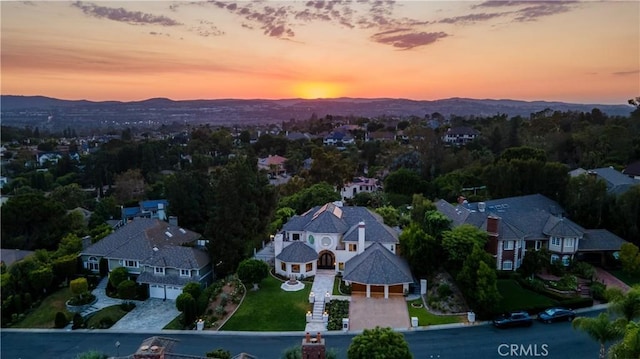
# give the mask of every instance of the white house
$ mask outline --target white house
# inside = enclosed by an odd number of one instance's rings
[[[358,193],[365,192],[370,193],[378,191],[380,187],[377,180],[373,178],[362,177],[353,178],[352,182],[345,183],[343,187],[340,191],[342,199],[345,200],[353,198]]]
[[[283,227],[282,231],[276,235],[274,240],[275,260],[275,270],[279,275],[300,277],[313,276],[319,269],[330,270],[343,274],[344,280],[352,284],[352,293],[366,293],[367,296],[380,295],[386,298],[390,295],[403,294],[413,279],[407,263],[396,255],[398,240],[398,232],[383,223],[381,217],[364,207],[347,206],[342,208],[332,202],[320,207],[316,207],[299,216],[292,217]]]

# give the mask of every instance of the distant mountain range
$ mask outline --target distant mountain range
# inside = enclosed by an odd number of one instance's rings
[[[153,98],[148,100],[127,102],[113,101],[98,102],[83,100],[64,100],[40,96],[25,96],[3,95],[0,98],[0,107],[3,122],[26,122],[54,118],[63,122],[72,121],[76,126],[80,120],[83,125],[88,125],[91,120],[111,123],[136,122],[160,123],[175,122],[231,124],[237,123],[248,124],[271,123],[293,119],[304,120],[308,119],[315,113],[319,118],[326,115],[367,117],[390,116],[423,116],[437,112],[445,116],[453,115],[466,116],[491,116],[499,114],[528,117],[533,113],[547,110],[589,112],[596,108],[610,116],[628,116],[633,109],[630,105],[580,104],[559,102],[453,98],[432,101],[384,98],[286,99],[276,100],[254,99],[234,99],[188,100],[175,101],[167,98]],[[31,113],[30,118],[23,117],[23,113]]]

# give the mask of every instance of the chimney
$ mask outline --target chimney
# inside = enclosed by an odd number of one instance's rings
[[[484,202],[479,202],[477,206],[478,206],[478,211],[481,212],[485,212],[486,207],[486,203]]]
[[[318,332],[317,337],[311,338],[308,332],[305,337],[302,341],[302,359],[326,359],[326,355],[325,342],[320,333]]]
[[[357,253],[360,254],[364,252],[365,246],[365,224],[362,220],[358,225],[358,242]]]
[[[487,219],[487,231],[490,235],[497,236],[499,231],[499,217],[493,216],[488,216]]]
[[[167,219],[163,203],[158,203],[157,206],[158,211],[157,212],[158,219],[164,221]]]

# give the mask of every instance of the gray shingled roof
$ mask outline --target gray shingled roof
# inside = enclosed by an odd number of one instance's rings
[[[413,282],[413,278],[407,262],[387,249],[380,243],[374,243],[366,248],[364,252],[354,257],[345,263],[344,280],[361,284],[380,285],[393,285]]]
[[[148,271],[144,271],[138,276],[136,280],[138,283],[157,284],[183,286],[191,282],[200,282],[200,276],[183,277],[178,275],[156,275],[152,272]]]
[[[547,239],[548,235],[543,232],[551,217],[562,217],[562,209],[558,203],[540,194],[529,195],[485,201],[485,212],[478,211],[478,203],[468,203],[454,206],[443,200],[439,200],[435,204],[438,210],[453,221],[454,227],[467,222],[479,228],[486,228],[486,216],[493,215],[499,217],[501,222],[505,222],[514,229],[522,233],[526,240]],[[567,218],[562,218],[566,225],[578,232],[584,232],[584,229]],[[501,234],[506,227],[500,226]]]
[[[289,245],[283,248],[282,252],[275,258],[285,262],[301,263],[305,263],[316,260],[318,259],[318,255],[315,250],[303,242],[295,241]]]
[[[558,237],[583,237],[584,229],[579,228],[572,222],[563,217],[549,216],[548,220],[543,229],[543,233],[549,236]]]
[[[594,251],[619,251],[620,247],[627,242],[623,239],[605,229],[593,229],[591,230],[586,230],[584,237],[579,242],[579,252]]]
[[[398,232],[387,226],[383,222],[382,218],[365,207],[350,206],[338,207],[341,211],[341,218],[336,217],[330,209],[320,213],[317,212],[324,207],[317,206],[301,215],[292,217],[283,227],[283,231],[291,231],[302,232],[306,231],[316,233],[336,233],[343,234],[343,241],[350,242],[357,242],[358,238],[357,227],[358,223],[362,221],[365,223],[365,238],[367,242],[398,243]]]
[[[137,260],[143,265],[170,267],[184,269],[196,269],[205,266],[210,260],[208,255],[205,251],[191,247],[182,247],[183,244],[192,243],[201,237],[198,233],[170,225],[166,222],[157,219],[141,218],[129,222],[103,239],[83,250],[80,255],[93,255],[107,258]]]

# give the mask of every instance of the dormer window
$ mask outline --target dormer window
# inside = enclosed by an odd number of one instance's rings
[[[164,267],[155,267],[155,274],[158,275],[163,275],[165,274],[165,270]]]
[[[180,269],[180,276],[183,277],[191,277],[191,271],[188,269]]]

